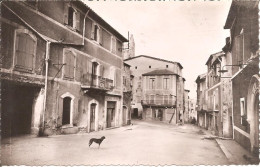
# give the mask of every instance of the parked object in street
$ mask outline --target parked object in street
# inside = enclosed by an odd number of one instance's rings
[[[100,148],[100,145],[105,138],[105,136],[103,136],[99,139],[95,138],[91,138],[89,141],[89,148],[93,142],[97,143],[97,145],[98,143]]]

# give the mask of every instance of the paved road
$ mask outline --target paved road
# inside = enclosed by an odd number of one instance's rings
[[[134,125],[104,131],[71,135],[62,135],[38,138],[26,137],[20,137],[14,138],[10,141],[4,141],[2,145],[2,165],[87,165],[101,165],[105,164],[136,165],[196,165],[202,164],[207,165],[218,165],[229,164],[227,159],[218,146],[215,140],[202,140],[203,134],[201,130],[197,127],[192,125],[176,126],[155,122],[134,121]],[[106,138],[98,150],[98,145],[93,144],[89,149],[88,142],[90,138],[103,136],[103,134]]]

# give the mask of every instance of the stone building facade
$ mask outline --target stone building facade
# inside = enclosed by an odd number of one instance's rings
[[[232,97],[233,101],[232,105],[233,109],[233,129],[234,139],[243,146],[257,155],[259,155],[259,37],[259,1],[249,1],[245,2],[233,1],[229,11],[224,28],[226,29],[230,29],[230,44],[224,49],[227,53],[231,52],[231,57],[232,63],[228,69],[226,70],[232,73],[230,76],[232,81]]]
[[[80,1],[55,1],[51,2],[43,1],[12,1],[10,2],[6,1],[1,4],[2,17],[1,15],[2,33],[2,60],[0,65],[1,71],[2,106],[3,110],[2,114],[2,131],[3,136],[10,136],[29,133],[38,134],[42,132],[49,134],[72,133],[82,130],[87,132],[96,131],[107,128],[123,125],[123,95],[122,76],[123,62],[122,49],[123,43],[128,40],[119,33],[86,5]]]
[[[138,118],[151,119],[155,117],[155,119],[173,123],[177,123],[183,114],[184,104],[183,100],[184,96],[184,84],[185,80],[182,75],[182,67],[180,63],[156,58],[149,56],[142,55],[134,57],[125,60],[125,62],[131,65],[131,70],[134,77],[132,92],[133,90],[132,111],[132,118]],[[169,89],[165,90],[163,87],[163,78],[169,77]],[[163,99],[164,99],[163,95],[167,96],[167,98],[171,104],[172,105],[165,105],[161,103],[155,104],[156,100],[164,102]],[[150,89],[150,78],[153,78],[154,89]],[[160,119],[158,118],[159,108],[161,109],[159,113],[164,113]],[[153,112],[150,112],[152,106],[157,107]],[[174,112],[176,106],[178,112]],[[164,111],[167,109],[167,117]],[[177,99],[175,103],[175,96],[177,96]],[[161,111],[163,106],[164,110]],[[153,116],[152,113],[156,113]],[[150,103],[153,102],[153,104]]]

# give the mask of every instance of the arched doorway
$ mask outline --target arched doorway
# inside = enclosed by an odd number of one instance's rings
[[[71,93],[67,92],[62,95],[61,96],[63,105],[62,103],[62,107],[63,106],[61,113],[62,111],[62,125],[66,125],[68,124],[72,125],[73,123],[73,118],[74,101],[75,98]]]
[[[71,110],[71,99],[72,101],[71,97],[65,97],[63,100],[63,110],[62,121],[62,125],[70,124]]]
[[[254,153],[258,154],[259,144],[259,79],[260,81],[259,75],[255,75],[251,78],[248,90],[247,101],[247,105],[248,119],[247,119],[250,125],[250,135],[251,151]]]

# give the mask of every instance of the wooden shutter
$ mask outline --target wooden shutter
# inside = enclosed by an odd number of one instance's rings
[[[30,70],[34,69],[33,68],[34,52],[35,45],[35,41],[33,41],[33,39],[28,35],[27,34],[26,43],[26,58],[25,56],[26,61],[25,66]]]
[[[64,2],[64,24],[68,25],[68,19],[69,7],[68,3]]]
[[[76,22],[76,30],[80,31],[80,12],[76,12],[75,14],[76,18],[75,16]]]
[[[91,35],[91,39],[94,39],[95,33],[94,35],[95,31],[95,23],[93,21],[92,24]]]
[[[104,67],[101,63],[99,70],[100,68],[100,76],[104,77]]]
[[[87,60],[87,81],[89,85],[91,83],[91,79],[92,75],[91,77],[92,73],[92,62],[89,60]]]
[[[65,55],[65,62],[66,64],[64,68],[64,77],[67,78],[73,79],[74,77],[74,72],[75,58],[74,54],[70,51],[66,51],[64,57]]]
[[[103,43],[103,29],[101,27],[99,30],[99,44],[102,45]]]

